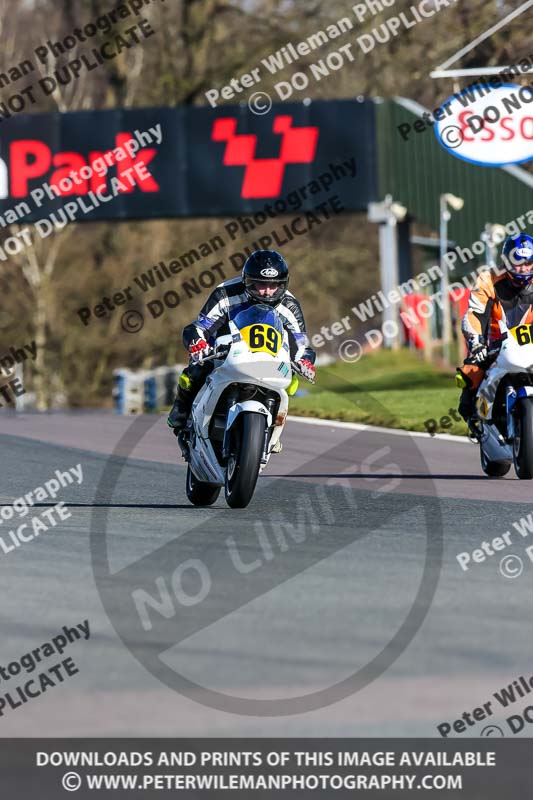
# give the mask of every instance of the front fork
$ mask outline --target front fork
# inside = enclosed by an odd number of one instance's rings
[[[272,426],[265,425],[265,430],[263,446],[263,451],[261,461],[263,465],[267,463],[268,459],[268,446],[272,431]],[[222,460],[225,465],[231,454],[231,442],[232,438],[226,430],[224,438],[222,452]],[[269,412],[273,421],[275,419],[276,399],[272,397],[269,397],[262,401]],[[228,400],[228,411],[238,398],[237,394],[230,396]]]
[[[517,394],[513,387],[506,387],[506,407],[507,429],[507,442],[512,442],[514,439],[516,434],[515,425],[515,418],[514,409],[517,398]]]
[[[228,435],[227,429],[224,434],[222,450],[222,464],[226,465],[229,458],[231,454],[231,441],[232,437]],[[227,401],[226,416],[226,421],[230,410],[233,404],[238,400],[238,394],[235,390],[228,393]]]
[[[275,426],[265,426],[265,433],[261,463],[265,465],[268,461],[269,456],[268,451],[269,444],[272,433]],[[272,397],[268,397],[265,401],[265,405],[270,413],[273,423],[275,422],[276,416],[276,410],[277,400]]]

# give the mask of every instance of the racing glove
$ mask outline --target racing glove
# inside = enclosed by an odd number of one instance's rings
[[[472,364],[479,365],[483,363],[487,359],[488,355],[488,348],[486,344],[483,340],[479,340],[473,343],[470,350],[469,359]]]
[[[309,380],[314,380],[316,373],[315,367],[309,360],[305,359],[301,359],[296,362],[303,376]]]
[[[203,358],[211,354],[214,349],[209,345],[205,339],[201,338],[192,341],[189,346],[189,352],[191,360],[195,363],[201,362]]]

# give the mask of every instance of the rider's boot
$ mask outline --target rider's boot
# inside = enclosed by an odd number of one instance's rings
[[[480,441],[482,434],[482,427],[476,413],[476,406],[477,386],[473,386],[471,378],[464,374],[462,370],[458,369],[456,376],[456,384],[463,389],[459,400],[458,411],[467,424],[470,432],[471,438],[475,441]]]
[[[173,433],[177,436],[186,426],[191,410],[194,398],[194,394],[188,389],[183,386],[182,376],[180,376],[180,383],[179,383],[174,403],[167,420],[167,425],[173,429]]]
[[[458,410],[463,419],[468,423],[475,413],[475,403],[477,390],[468,387],[464,387],[459,400]]]
[[[473,386],[473,382],[469,375],[464,373],[462,369],[457,368],[455,381],[458,388],[463,389],[459,400],[458,411],[468,425],[470,421],[475,414],[475,401],[477,392],[477,388]]]

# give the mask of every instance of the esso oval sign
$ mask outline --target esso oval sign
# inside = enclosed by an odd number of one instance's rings
[[[471,87],[455,94],[439,107],[444,111],[438,116],[445,116],[435,124],[435,133],[441,145],[456,157],[474,163],[489,166],[502,166],[515,163],[522,163],[533,159],[533,87],[510,84],[494,88],[486,87],[486,92],[483,97],[478,96],[480,89],[475,90]]]

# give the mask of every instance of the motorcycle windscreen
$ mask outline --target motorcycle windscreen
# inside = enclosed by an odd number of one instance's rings
[[[252,352],[263,352],[274,356],[278,355],[283,343],[284,331],[282,319],[276,310],[264,304],[257,304],[238,312],[233,320],[240,332],[242,338]]]

